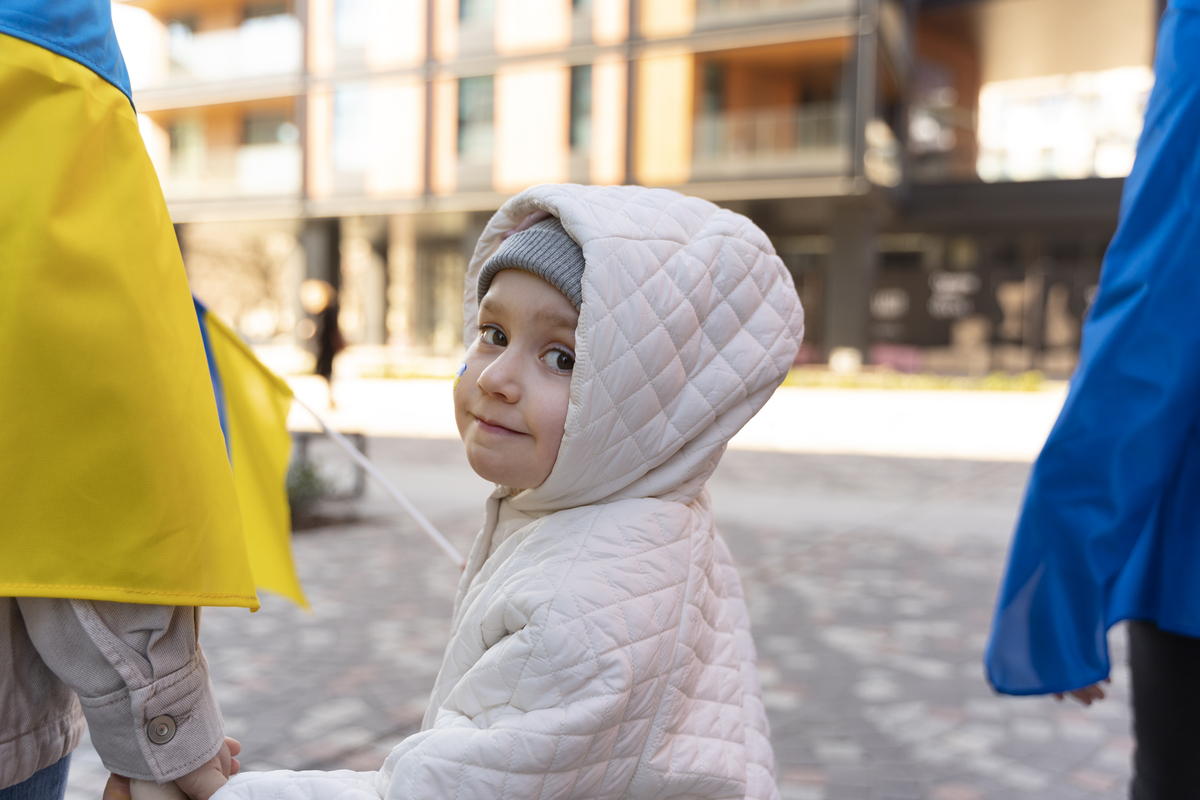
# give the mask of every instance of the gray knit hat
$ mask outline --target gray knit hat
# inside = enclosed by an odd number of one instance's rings
[[[496,274],[505,269],[521,269],[544,279],[561,291],[578,311],[582,302],[582,279],[585,263],[581,247],[564,229],[559,219],[553,216],[534,224],[527,229],[513,234],[503,241],[497,251],[485,261],[480,271],[478,283],[478,300],[482,300]]]

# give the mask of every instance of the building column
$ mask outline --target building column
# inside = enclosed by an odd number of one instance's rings
[[[396,215],[389,218],[387,244],[387,292],[386,319],[387,341],[406,349],[412,348],[416,341],[416,326],[415,305],[417,298],[416,274],[417,244],[415,219],[414,215]]]
[[[865,361],[868,343],[869,301],[878,261],[875,212],[863,202],[847,202],[834,206],[831,233],[833,241],[825,277],[824,343],[832,368],[853,372]]]
[[[372,242],[368,269],[364,278],[364,343],[372,345],[384,345],[387,341],[386,315],[387,311],[387,267],[385,259],[386,243]]]
[[[307,268],[306,251],[304,245],[304,221],[300,220],[288,233],[290,247],[284,261],[283,274],[283,299],[281,305],[281,330],[286,331],[291,335],[294,345],[304,347],[305,343],[300,324],[307,316],[300,302],[301,285],[306,278]]]
[[[307,220],[303,233],[303,245],[306,265],[305,274],[307,279],[323,280],[331,284],[335,289],[339,287],[340,235],[340,221],[336,218]]]
[[[342,286],[340,292],[343,333],[348,341],[358,344],[381,345],[386,341],[385,319],[386,307],[386,266],[383,254],[386,250],[386,232],[385,219],[378,217],[351,217],[342,220],[340,253]]]

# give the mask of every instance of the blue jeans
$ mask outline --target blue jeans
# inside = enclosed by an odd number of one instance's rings
[[[0,790],[0,800],[62,800],[65,794],[70,761],[70,753],[54,764],[40,770],[23,782]]]

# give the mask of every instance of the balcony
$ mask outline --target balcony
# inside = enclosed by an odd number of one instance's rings
[[[239,27],[195,33],[181,24],[168,27],[167,50],[170,67],[165,81],[171,85],[198,83],[225,82],[249,78],[299,73],[302,65],[302,32],[300,22],[295,16],[282,14],[245,20]]]
[[[835,103],[798,107],[756,109],[703,115],[695,121],[692,180],[713,180],[840,175],[848,173],[851,165],[848,116],[845,110]]]
[[[292,195],[298,195],[301,189],[302,155],[298,144],[272,143],[247,145],[229,148],[212,148],[178,151],[172,154],[170,164],[163,178],[163,191],[168,201],[230,199]]]
[[[767,19],[784,18],[812,19],[850,16],[858,13],[856,0],[697,0],[696,9],[697,28],[723,27],[731,25],[759,23]]]

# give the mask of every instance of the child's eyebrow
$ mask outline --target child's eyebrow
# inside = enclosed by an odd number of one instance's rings
[[[553,311],[541,310],[534,315],[534,319],[540,323],[545,324],[573,332],[577,326],[577,318],[572,318]]]
[[[577,326],[577,315],[573,317],[550,310],[543,309],[536,312],[533,316],[533,321],[565,331],[574,332]],[[485,296],[480,305],[480,312],[498,316],[503,316],[508,310],[507,306],[501,301],[494,300]]]

